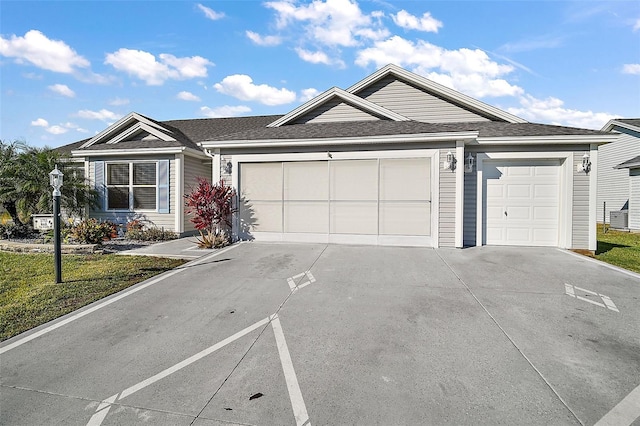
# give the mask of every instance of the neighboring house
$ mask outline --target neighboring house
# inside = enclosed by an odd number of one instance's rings
[[[599,151],[598,172],[597,221],[602,224],[603,220],[610,224],[610,211],[628,210],[630,197],[630,174],[628,170],[616,167],[633,157],[640,155],[640,118],[634,119],[617,119],[611,120],[603,127],[602,131],[620,134],[616,142],[600,146]],[[606,212],[604,211],[606,202]]]
[[[619,170],[628,171],[628,178],[629,182],[628,191],[628,228],[633,231],[640,231],[640,155],[639,155],[614,167]]]
[[[448,247],[497,245],[549,246],[596,250],[596,174],[599,144],[616,141],[617,135],[591,130],[532,123],[390,64],[347,89],[332,88],[283,116],[167,121],[159,122],[138,114],[130,114],[91,139],[69,146],[73,156],[84,160],[86,172],[103,196],[101,209],[90,214],[95,217],[124,221],[141,214],[154,224],[185,234],[192,229],[181,200],[199,175],[224,180],[239,190],[239,213],[234,217],[233,236],[238,239]],[[583,161],[592,166],[583,170]]]

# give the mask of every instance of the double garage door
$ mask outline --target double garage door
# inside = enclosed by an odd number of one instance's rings
[[[484,215],[485,239],[484,244],[492,245],[557,246],[559,233],[559,188],[560,164],[559,160],[530,160],[526,161],[485,161],[483,169],[484,200],[485,210]]]
[[[246,235],[262,239],[367,243],[372,244],[404,244],[431,245],[431,158],[396,158],[384,159],[240,163],[240,231]]]

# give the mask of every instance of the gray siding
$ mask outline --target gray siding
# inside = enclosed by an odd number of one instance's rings
[[[629,229],[636,231],[640,231],[640,168],[639,168],[629,170],[630,186],[629,220]]]
[[[204,160],[192,157],[185,156],[183,165],[184,175],[183,181],[184,195],[188,195],[197,184],[197,177],[201,177],[211,181],[212,170],[211,167],[211,160]],[[184,231],[186,232],[195,230],[191,221],[191,216],[184,213]],[[183,209],[184,207],[183,202],[181,204]]]
[[[356,94],[361,97],[395,112],[417,121],[437,123],[456,122],[467,122],[490,121],[486,118],[430,94],[420,89],[392,77],[386,77],[360,92]]]
[[[349,105],[338,99],[334,99],[326,102],[313,110],[294,121],[294,124],[316,123],[329,122],[362,121],[376,121],[381,119],[377,117],[350,105]]]
[[[446,159],[448,149],[441,149],[439,157],[440,159],[438,164],[432,166],[438,168],[440,174],[439,193],[439,222],[438,226],[439,238],[439,247],[455,247],[455,210],[456,188],[456,172],[451,170],[444,170],[441,165]],[[455,149],[451,148],[452,152]]]
[[[176,208],[175,191],[172,186],[175,181],[175,161],[174,156],[165,156],[157,158],[139,157],[113,158],[91,158],[89,164],[89,177],[93,187],[95,180],[95,161],[100,160],[110,162],[121,162],[151,160],[170,159],[169,185],[170,199],[170,206],[168,214],[162,214],[155,212],[130,212],[100,211],[90,210],[89,217],[101,220],[108,220],[116,223],[123,224],[135,219],[143,221],[148,226],[154,226],[168,230],[175,231],[175,216]]]
[[[601,224],[603,220],[603,206],[606,201],[606,220],[609,224],[609,215],[610,211],[617,211],[622,209],[629,200],[629,189],[630,181],[628,169],[614,169],[613,167],[634,157],[640,155],[640,138],[626,134],[622,134],[618,141],[600,146],[598,149],[598,162],[597,219]]]
[[[475,164],[472,172],[465,172],[464,181],[464,209],[463,232],[463,242],[464,246],[476,246],[477,218],[477,174]],[[464,156],[468,155],[467,151]],[[476,155],[474,152],[474,158]]]
[[[582,157],[584,153],[589,150],[586,146],[584,150],[576,150],[574,153],[574,163],[572,168],[573,178],[573,202],[572,211],[573,227],[572,248],[577,249],[588,249],[589,245],[589,187],[590,179],[594,178],[590,174],[576,171],[577,166],[582,163]]]

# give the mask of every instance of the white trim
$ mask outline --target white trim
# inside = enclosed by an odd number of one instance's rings
[[[620,121],[617,119],[612,119],[600,130],[606,132],[610,132],[612,131],[614,127],[621,127],[631,131],[638,132],[640,133],[640,128],[631,124]]]
[[[545,136],[514,136],[492,137],[478,137],[476,142],[480,145],[529,145],[552,144],[566,145],[567,144],[603,144],[617,141],[618,135],[547,135]]]
[[[593,251],[597,251],[597,228],[596,224],[597,220],[597,187],[598,173],[597,175],[598,167],[598,144],[591,144],[589,157],[590,155],[591,168],[588,174],[590,180],[589,185],[589,250]]]
[[[174,213],[175,219],[175,232],[180,233],[184,232],[184,207],[182,202],[184,194],[184,188],[183,184],[184,178],[184,154],[176,154],[174,162],[175,186],[175,209]],[[169,177],[170,175],[170,168],[169,170]],[[158,195],[159,191],[157,191]]]
[[[164,141],[176,141],[174,138],[144,123],[138,122],[125,130],[112,139],[108,140],[105,144],[115,144],[124,140],[129,137],[134,135],[141,131],[145,131],[154,136]]]
[[[343,152],[330,152],[330,159],[327,152],[301,153],[254,154],[233,155],[231,160],[232,164],[232,185],[239,192],[239,164],[251,162],[281,162],[304,161],[322,161],[364,159],[412,158],[420,157],[430,158],[431,178],[431,236],[404,236],[382,235],[338,234],[287,233],[265,232],[252,232],[252,236],[258,239],[268,241],[277,241],[360,244],[438,247],[439,217],[439,149],[420,149],[416,150],[355,151]],[[234,214],[232,236],[237,240],[240,224],[240,214]]]
[[[416,74],[408,71],[394,64],[389,64],[348,88],[346,91],[354,94],[373,84],[388,75],[392,75],[408,82],[447,100],[450,100],[473,111],[512,123],[525,123],[528,121],[475,99]]]
[[[90,157],[97,156],[104,157],[111,156],[140,155],[149,156],[153,155],[174,154],[181,154],[198,158],[205,158],[207,157],[203,152],[182,146],[178,147],[149,148],[131,149],[119,149],[97,150],[76,150],[72,151],[72,157]]]
[[[464,245],[464,235],[463,231],[464,219],[464,166],[465,156],[464,141],[456,141],[456,171],[455,169],[456,176],[455,221],[454,244],[456,248],[462,248]]]
[[[443,141],[472,140],[478,137],[478,131],[465,131],[463,132],[425,133],[415,134],[400,134],[377,136],[366,136],[334,138],[302,139],[277,139],[255,140],[225,141],[203,141],[198,144],[204,148],[237,148],[260,147],[314,146],[368,144],[397,143],[413,143]]]
[[[135,112],[132,112],[125,116],[93,137],[82,145],[81,144],[80,149],[89,147],[106,138],[110,135],[119,131],[124,127],[136,121],[147,125],[168,133],[172,133],[171,131]]]
[[[409,121],[410,119],[402,115],[376,104],[336,87],[334,87],[324,92],[275,121],[267,125],[267,127],[279,127],[292,121],[310,112],[314,109],[320,106],[334,98],[339,98],[344,102],[350,105],[373,115],[382,116],[395,121]]]
[[[483,215],[484,209],[483,164],[486,161],[499,160],[520,160],[525,161],[533,159],[539,160],[550,159],[554,159],[561,160],[560,169],[559,219],[558,224],[558,247],[563,248],[572,248],[572,236],[573,218],[572,214],[573,196],[573,152],[509,152],[507,153],[478,153],[476,158],[477,172],[477,201],[476,224],[476,246],[482,246],[484,242],[484,236]]]
[[[156,159],[147,159],[133,160],[108,160],[104,161],[105,172],[104,177],[104,183],[105,191],[103,211],[106,212],[118,213],[127,212],[141,212],[158,213],[159,199],[159,162],[162,160]],[[129,201],[128,199],[129,208],[125,209],[111,209],[108,207],[109,203],[109,187],[123,187],[126,185],[108,185],[108,166],[111,164],[124,164],[128,165],[129,171],[129,182],[127,185],[129,193]],[[136,187],[155,187],[155,199],[156,209],[136,209],[134,206],[134,193],[133,189]],[[140,164],[142,163],[155,164],[156,174],[155,185],[134,185],[134,164]]]

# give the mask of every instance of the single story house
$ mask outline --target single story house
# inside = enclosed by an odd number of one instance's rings
[[[628,178],[629,182],[628,193],[628,219],[627,228],[632,231],[640,231],[640,155],[635,157],[616,166],[615,169],[628,171]]]
[[[182,200],[199,175],[223,180],[237,189],[239,213],[233,219],[233,238],[240,239],[444,247],[491,245],[549,246],[596,250],[596,194],[598,145],[616,140],[617,135],[599,131],[532,123],[391,64],[377,71],[346,89],[332,88],[284,115],[212,119],[157,121],[133,112],[92,138],[65,147],[77,159],[84,162],[87,175],[102,195],[101,207],[90,216],[123,222],[141,214],[153,224],[185,234],[193,229],[185,214]]]
[[[613,143],[599,146],[598,185],[597,206],[598,212],[597,216],[598,222],[611,223],[610,212],[627,212],[631,215],[630,205],[632,170],[618,167],[622,163],[632,158],[640,155],[640,118],[633,119],[617,119],[611,120],[603,127],[602,131],[614,133],[619,135],[618,140]],[[640,227],[634,228],[640,230]]]

